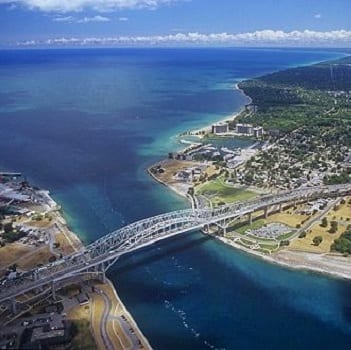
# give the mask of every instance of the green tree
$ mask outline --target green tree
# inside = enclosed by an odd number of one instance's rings
[[[302,231],[299,235],[298,237],[301,238],[305,238],[307,234],[306,231]]]
[[[325,216],[322,220],[321,225],[319,226],[323,227],[327,227],[328,225],[328,220]]]
[[[313,239],[313,243],[315,246],[319,246],[322,242],[323,240],[322,236],[315,236]]]
[[[280,247],[286,246],[289,246],[290,242],[289,240],[284,240],[280,241],[280,245],[279,243]]]
[[[329,231],[331,233],[336,233],[338,229],[338,222],[336,221],[331,221],[331,227]]]

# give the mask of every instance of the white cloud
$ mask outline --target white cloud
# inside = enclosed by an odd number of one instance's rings
[[[314,15],[314,18],[317,19],[321,19],[322,17],[323,16],[319,13],[318,13]]]
[[[130,9],[147,8],[154,9],[162,5],[178,2],[184,0],[0,0],[0,4],[17,4],[25,6],[31,9],[35,9],[47,12],[63,12],[80,11],[84,9],[92,9],[98,11],[105,11],[125,9]]]
[[[124,22],[128,21],[129,19],[126,17],[119,17],[118,20]]]
[[[58,22],[71,22],[75,21],[75,18],[71,16],[65,16],[63,17],[57,17],[53,18],[53,21]]]
[[[72,16],[63,16],[55,17],[54,16],[53,21],[58,22],[77,23],[84,24],[84,23],[99,22],[109,22],[110,20],[110,18],[98,15],[90,17],[77,18]]]
[[[17,43],[25,46],[31,45],[58,46],[62,45],[83,46],[128,46],[147,45],[151,46],[174,45],[182,46],[191,45],[202,45],[209,46],[213,45],[234,46],[261,46],[265,45],[270,46],[334,46],[351,47],[351,31],[341,30],[322,32],[306,30],[302,31],[293,31],[289,32],[269,30],[233,34],[223,33],[216,33],[206,34],[195,32],[170,34],[166,35],[140,36],[91,37],[83,38],[58,38],[41,41],[36,41],[34,45],[32,40],[25,42]]]
[[[78,23],[82,23],[99,22],[108,22],[111,20],[107,17],[101,16],[99,15],[95,15],[97,16],[89,17],[85,17],[76,21]]]

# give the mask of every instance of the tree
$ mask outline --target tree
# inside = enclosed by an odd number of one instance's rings
[[[51,257],[50,255],[49,262],[51,263],[56,261],[57,260],[56,256],[52,255]]]
[[[313,239],[313,243],[315,246],[319,246],[322,242],[323,240],[322,236],[315,236]]]
[[[280,241],[280,245],[279,243],[280,247],[286,246],[289,246],[290,242],[289,240],[284,240]]]
[[[298,237],[301,238],[305,238],[307,234],[306,231],[302,231],[299,235]]]
[[[11,232],[13,229],[13,227],[12,222],[8,222],[10,223],[5,223],[3,226],[4,232],[7,233]]]
[[[328,225],[328,220],[325,216],[322,220],[322,222],[320,226],[323,227],[327,227]]]
[[[193,187],[189,187],[188,192],[189,195],[192,196],[194,195],[194,188]]]
[[[331,227],[329,231],[331,233],[336,233],[338,229],[338,222],[336,221],[331,221]]]

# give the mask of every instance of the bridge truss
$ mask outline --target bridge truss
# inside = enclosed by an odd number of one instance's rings
[[[15,298],[25,293],[42,290],[51,286],[53,290],[64,280],[68,280],[85,273],[100,273],[104,274],[107,269],[116,262],[120,256],[163,239],[185,232],[200,229],[207,225],[217,224],[224,228],[228,222],[254,212],[283,204],[300,201],[310,201],[321,198],[339,197],[351,194],[351,184],[304,188],[291,191],[284,191],[277,194],[267,195],[247,201],[226,205],[213,209],[189,209],[170,212],[135,222],[119,229],[93,242],[76,253],[66,256],[61,259],[42,267],[33,269],[12,280],[7,280],[0,288],[0,305],[9,301],[15,302]]]

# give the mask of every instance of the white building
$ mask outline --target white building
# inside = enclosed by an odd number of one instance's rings
[[[212,126],[212,133],[215,134],[224,134],[229,132],[229,125],[227,123],[221,122],[222,123],[217,123],[213,125]]]

